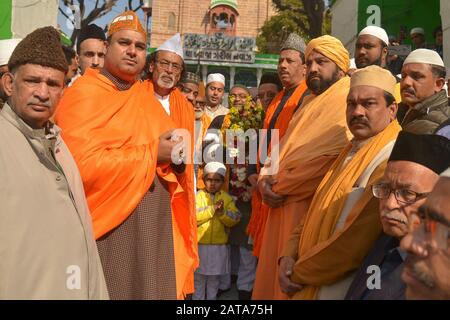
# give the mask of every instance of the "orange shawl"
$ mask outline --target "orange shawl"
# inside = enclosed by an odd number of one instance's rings
[[[282,293],[278,281],[278,259],[293,229],[304,219],[313,196],[320,182],[333,162],[348,142],[351,135],[346,124],[346,100],[350,85],[350,77],[344,77],[318,96],[308,96],[310,100],[304,102],[302,108],[295,113],[284,136],[280,141],[278,162],[276,157],[275,146],[272,146],[271,156],[272,165],[261,168],[260,176],[273,175],[278,182],[272,187],[275,193],[287,196],[283,205],[278,208],[270,208],[267,216],[267,220],[263,233],[260,253],[253,293],[253,299],[284,299],[288,297]],[[270,172],[279,165],[277,173]]]
[[[169,191],[172,197],[171,201],[174,236],[174,251],[176,272],[177,292],[178,299],[183,299],[185,295],[194,292],[194,272],[198,265],[197,228],[195,204],[194,181],[193,155],[194,145],[194,127],[195,115],[192,106],[176,87],[170,94],[169,100],[170,104],[170,117],[173,121],[176,128],[182,128],[187,130],[190,134],[188,162],[186,165],[185,173],[181,175],[177,175],[173,173],[169,166],[161,167],[156,168],[158,176],[164,180],[163,183]],[[150,81],[146,81],[151,92],[153,93],[153,85]]]
[[[159,136],[168,130],[179,127],[193,129],[193,113],[184,110],[179,93],[170,98],[174,109],[172,120],[167,114],[153,95],[153,88],[149,82],[136,82],[129,90],[119,91],[112,82],[95,70],[88,69],[83,77],[65,91],[57,110],[55,120],[64,129],[62,134],[78,165],[82,178],[93,221],[96,240],[118,226],[131,214],[152,184],[156,170],[165,181],[168,189],[172,196],[172,208],[174,223],[174,238],[177,279],[177,297],[182,297],[185,288],[186,276],[178,276],[189,272],[179,272],[188,269],[193,271],[197,264],[196,231],[193,188],[192,179],[188,166],[185,174],[177,177],[168,165],[157,167],[157,157]],[[180,248],[186,248],[180,264],[177,255]],[[193,285],[188,284],[189,292],[193,291]],[[188,125],[191,120],[192,127]],[[185,254],[191,258],[186,259]]]
[[[358,179],[381,150],[390,142],[395,140],[401,128],[396,120],[361,148],[343,169],[342,166],[352,146],[351,142],[344,149],[325,176],[318,188],[311,203],[301,235],[298,252],[299,259],[296,263],[294,269],[293,280],[306,286],[295,295],[295,299],[312,299],[316,298],[320,286],[334,283],[343,278],[360,265],[381,231],[377,207],[368,210],[367,206],[374,198],[371,191],[371,185],[382,177],[387,159],[382,162],[372,174],[363,194],[350,211],[343,229],[335,233],[334,231],[349,194]]]
[[[95,70],[89,68],[83,77],[79,78],[74,85],[66,89],[56,111],[55,121],[62,129],[62,135],[77,163],[83,180],[86,195],[92,217],[96,240],[124,222],[149,189],[155,176],[159,137],[164,132],[174,127],[168,120],[170,120],[161,108],[155,108],[156,104],[148,104],[154,99],[151,92],[145,89],[145,84],[137,81],[129,90],[119,91],[112,82]]]
[[[252,212],[247,230],[248,234],[251,235],[254,242],[253,253],[256,257],[260,255],[262,235],[265,225],[269,208],[268,206],[262,203],[262,199],[259,192],[256,188],[252,195]],[[283,137],[288,127],[290,121],[304,92],[307,90],[306,82],[304,79],[297,87],[284,106],[273,128],[278,130],[280,139]],[[263,129],[268,129],[273,116],[286,91],[282,90],[273,100],[267,109],[264,121]],[[268,153],[270,152],[270,145],[267,145]],[[257,164],[259,172],[259,160]]]

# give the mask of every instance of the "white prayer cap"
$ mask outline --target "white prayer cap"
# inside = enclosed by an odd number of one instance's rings
[[[416,28],[412,28],[410,32],[410,35],[416,34],[420,34],[425,35],[425,32],[423,28],[419,27],[414,27]]]
[[[403,64],[404,65],[411,63],[418,63],[429,64],[444,67],[444,63],[442,59],[436,51],[428,49],[416,49],[409,54],[405,60]]]
[[[450,166],[449,168],[445,170],[445,171],[440,174],[441,177],[445,177],[450,178]]]
[[[224,177],[225,177],[226,172],[226,168],[225,165],[219,162],[210,162],[208,163],[207,163],[203,170],[203,176],[205,176],[210,173],[216,173]]]
[[[387,45],[389,45],[389,38],[386,32],[383,28],[376,26],[368,26],[363,29],[360,32],[358,36],[358,37],[362,35],[370,35],[375,37],[381,40]]]
[[[5,40],[0,40],[0,66],[8,64],[9,59],[18,43],[23,39],[3,39]]]
[[[218,73],[208,74],[206,85],[207,85],[212,82],[217,82],[222,83],[225,87],[225,78],[222,74]]]
[[[156,51],[167,51],[172,52],[178,55],[183,59],[184,59],[183,50],[182,48],[181,37],[179,33],[178,33],[169,39],[156,49]]]

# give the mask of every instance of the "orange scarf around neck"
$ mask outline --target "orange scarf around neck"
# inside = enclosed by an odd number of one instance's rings
[[[315,299],[321,285],[331,284],[339,280],[359,266],[363,259],[380,233],[378,210],[373,211],[364,209],[373,198],[371,190],[371,185],[380,179],[384,171],[387,159],[372,174],[363,195],[352,208],[342,231],[334,232],[348,196],[357,180],[380,151],[390,142],[395,140],[401,128],[396,120],[395,120],[359,150],[346,166],[342,168],[343,163],[352,146],[351,142],[346,146],[325,176],[319,186],[310,205],[302,232],[298,252],[299,259],[296,263],[294,269],[293,280],[306,286],[295,295],[295,299]],[[334,241],[339,249],[330,249]],[[348,252],[353,253],[352,258],[348,258]],[[342,254],[341,250],[345,250],[346,254]]]

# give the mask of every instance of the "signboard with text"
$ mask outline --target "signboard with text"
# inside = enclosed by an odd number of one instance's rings
[[[218,61],[240,63],[254,63],[255,59],[256,38],[234,37],[218,33],[213,35],[193,34],[184,34],[184,56],[185,60]]]

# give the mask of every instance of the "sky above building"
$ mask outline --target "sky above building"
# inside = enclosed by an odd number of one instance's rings
[[[103,28],[117,15],[125,11],[125,10],[128,5],[128,0],[118,0],[117,2],[110,12],[102,17],[99,18],[92,22]],[[72,23],[68,21],[66,17],[59,11],[57,21],[59,26],[64,33],[70,37],[72,33],[74,27]],[[64,5],[62,0],[59,0],[60,7],[65,13],[68,16],[74,21],[75,15],[68,7]],[[94,9],[96,0],[85,0],[86,9],[85,16],[86,16]],[[144,14],[142,10],[138,10],[137,13],[143,25],[144,23]],[[134,8],[138,6],[138,0],[133,0],[132,4]],[[99,0],[99,7],[103,2],[103,0]],[[75,1],[75,5],[79,2]],[[151,24],[149,24],[150,29]]]

